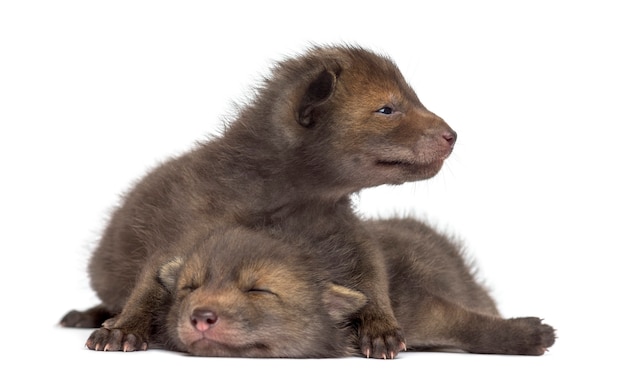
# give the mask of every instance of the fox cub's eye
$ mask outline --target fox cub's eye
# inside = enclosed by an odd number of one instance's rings
[[[377,113],[386,114],[384,115],[389,115],[393,113],[394,112],[393,108],[392,108],[388,106],[384,106],[376,111]]]
[[[246,291],[249,293],[255,294],[259,294],[276,295],[276,294],[269,289],[265,288],[257,287],[253,287]]]
[[[199,287],[197,284],[193,283],[188,283],[190,284],[184,284],[181,288],[182,291],[186,291],[191,292],[195,290]]]

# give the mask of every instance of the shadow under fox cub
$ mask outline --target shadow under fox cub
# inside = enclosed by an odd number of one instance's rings
[[[336,282],[324,264],[306,242],[300,242],[298,250],[294,250],[294,241],[279,241],[262,232],[236,228],[204,235],[155,262],[145,265],[151,278],[150,286],[141,296],[151,299],[150,345],[202,356],[273,357],[336,357],[358,355],[359,346],[353,318],[369,301],[364,293]],[[454,349],[477,353],[541,355],[555,342],[554,328],[533,317],[506,319],[500,316],[493,300],[477,281],[456,244],[420,221],[410,219],[366,220],[365,225],[378,240],[389,276],[389,293],[394,313],[403,331],[408,350]],[[116,350],[133,349],[132,335],[115,334],[113,317],[89,338],[86,346],[95,350]],[[71,311],[63,320],[65,325],[74,325],[100,318],[96,309],[84,312]]]

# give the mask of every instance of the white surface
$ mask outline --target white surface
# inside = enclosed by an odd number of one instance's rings
[[[159,1],[55,2],[8,1],[0,3],[0,210],[3,256],[0,283],[3,299],[0,316],[4,326],[0,347],[2,366],[28,369],[31,365],[82,372],[182,371],[255,370],[314,372],[333,370],[420,372],[552,372],[569,368],[601,368],[602,372],[624,372],[618,354],[624,334],[624,219],[625,103],[624,13],[616,2],[456,2],[340,1],[292,2],[163,2]],[[544,357],[514,357],[432,353],[403,354],[392,362],[361,359],[323,360],[263,360],[192,358],[161,351],[125,354],[91,352],[82,347],[90,331],[58,328],[56,323],[68,309],[88,307],[97,302],[87,283],[84,264],[117,196],[157,161],[185,150],[196,140],[215,131],[234,103],[242,100],[271,60],[301,50],[309,42],[353,42],[385,52],[394,58],[427,107],[444,118],[460,134],[457,148],[439,176],[427,182],[365,191],[356,201],[367,216],[407,212],[429,217],[436,224],[464,238],[506,316],[539,315],[558,329],[559,340]]]

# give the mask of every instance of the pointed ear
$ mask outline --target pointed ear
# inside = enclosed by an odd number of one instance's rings
[[[184,261],[182,257],[175,257],[175,258],[166,263],[162,265],[158,272],[158,280],[160,284],[170,292],[172,292],[175,290],[178,277],[179,271],[182,266]]]
[[[299,105],[297,116],[298,123],[304,127],[309,127],[313,126],[316,120],[316,113],[315,109],[329,100],[335,91],[338,73],[332,72],[328,70],[323,70],[309,85]]]
[[[322,298],[323,304],[333,321],[338,323],[346,321],[351,315],[355,313],[367,303],[367,297],[362,293],[330,282]]]

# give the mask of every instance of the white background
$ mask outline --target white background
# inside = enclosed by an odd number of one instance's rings
[[[86,372],[272,370],[279,372],[337,370],[413,372],[551,372],[577,368],[601,368],[600,372],[624,372],[620,355],[624,332],[624,190],[626,74],[626,14],[616,1],[489,1],[316,1],[311,2],[243,1],[214,2],[112,1],[5,1],[0,4],[0,214],[2,259],[0,365],[28,371],[30,366]],[[541,357],[515,357],[433,353],[407,353],[392,362],[361,359],[317,360],[261,360],[193,358],[162,351],[123,354],[90,352],[83,345],[90,331],[58,328],[57,322],[68,309],[88,307],[98,302],[88,286],[85,268],[89,253],[119,195],[156,163],[189,148],[196,141],[216,132],[236,102],[243,102],[272,61],[302,50],[310,43],[351,42],[387,53],[395,60],[427,107],[445,119],[459,134],[458,146],[440,174],[430,181],[396,187],[383,187],[365,191],[355,200],[365,216],[411,213],[429,219],[436,225],[463,238],[506,317],[538,315],[557,328],[559,339],[549,353]]]

